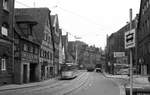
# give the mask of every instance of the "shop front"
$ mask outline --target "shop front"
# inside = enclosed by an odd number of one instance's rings
[[[30,54],[32,53],[22,52],[21,62],[22,64],[22,68],[21,66],[22,70],[21,71],[22,75],[21,78],[22,76],[21,80],[22,78],[22,83],[34,82],[39,81],[40,81],[40,74],[39,76],[40,71],[38,59],[38,55]]]

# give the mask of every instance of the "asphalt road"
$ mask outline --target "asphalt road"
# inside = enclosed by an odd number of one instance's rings
[[[111,79],[105,78],[102,74],[94,72],[83,72],[81,75],[76,78],[72,80],[59,80],[59,81],[55,83],[50,85],[49,84],[33,87],[20,89],[12,90],[2,91],[1,90],[0,95],[120,95],[120,89],[118,85],[115,81]]]

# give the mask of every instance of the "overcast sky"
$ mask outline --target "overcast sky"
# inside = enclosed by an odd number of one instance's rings
[[[52,14],[58,13],[60,26],[63,30],[63,34],[66,34],[64,33],[69,32],[69,40],[74,40],[76,39],[72,36],[77,36],[82,38],[80,40],[85,42],[90,45],[95,45],[95,46],[104,48],[106,44],[106,37],[107,33],[109,35],[112,33],[117,31],[126,24],[129,20],[129,9],[132,8],[133,10],[133,16],[134,18],[136,14],[139,13],[140,4],[140,0],[16,0],[15,7],[19,8],[22,7],[26,8],[33,7],[48,7],[52,12]]]

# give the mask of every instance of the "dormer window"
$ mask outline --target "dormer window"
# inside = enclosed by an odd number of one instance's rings
[[[8,10],[8,0],[3,0],[3,9]]]
[[[30,24],[24,23],[20,23],[20,25],[19,25],[22,31],[25,35],[26,36],[32,36],[32,26]]]
[[[5,36],[8,36],[8,29],[4,23],[1,28],[1,34]]]

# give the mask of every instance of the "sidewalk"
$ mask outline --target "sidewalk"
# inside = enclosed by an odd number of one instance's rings
[[[20,89],[34,87],[39,86],[50,85],[54,84],[60,81],[58,80],[60,76],[46,80],[43,80],[43,81],[31,83],[25,84],[12,84],[1,86],[0,87],[0,91],[11,90]],[[78,77],[82,72],[83,71],[77,71],[76,75],[77,73]]]
[[[25,84],[12,84],[8,85],[0,86],[0,91],[11,90],[19,89],[26,88],[39,86],[43,86],[49,84],[51,85],[52,84],[56,83],[58,81],[57,78],[54,78],[50,79],[38,82],[31,83]]]
[[[103,73],[105,77],[110,78],[125,79],[129,79],[129,76],[127,75],[115,75],[109,74],[105,72]]]
[[[133,83],[137,85],[150,85],[150,83],[148,79],[148,76],[134,75],[133,76]],[[126,75],[113,75],[106,73],[104,73],[104,76],[108,78],[114,78],[118,79],[129,80],[130,78],[130,76]]]

